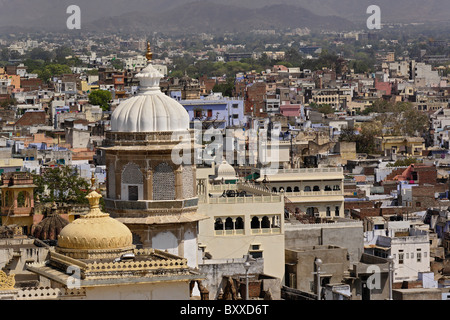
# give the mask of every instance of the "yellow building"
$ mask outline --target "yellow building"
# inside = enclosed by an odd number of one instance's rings
[[[425,151],[425,143],[422,137],[393,136],[388,137],[375,137],[375,140],[377,151],[384,153],[386,156],[394,154],[401,154],[407,156],[421,156],[424,149]]]
[[[1,177],[1,184],[0,188],[2,197],[1,214],[1,225],[16,225],[22,234],[26,235],[30,234],[33,223],[34,201],[34,188],[37,186],[33,184],[33,179],[30,173],[26,172],[12,172],[8,173],[3,173]]]
[[[14,89],[19,89],[21,84],[20,77],[19,75],[14,75],[2,74],[0,69],[0,79],[9,79],[10,81],[10,85],[14,87]]]

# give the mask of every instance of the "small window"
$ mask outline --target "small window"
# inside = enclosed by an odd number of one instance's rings
[[[253,217],[251,221],[251,229],[259,229],[260,227],[260,223],[258,217]]]
[[[232,218],[228,217],[225,221],[225,230],[233,230],[233,223]]]
[[[252,251],[254,252],[250,252],[250,256],[254,259],[259,259],[263,257],[263,252],[261,251]]]
[[[264,216],[261,223],[261,228],[269,228],[271,227],[271,223],[269,218],[266,216]]]

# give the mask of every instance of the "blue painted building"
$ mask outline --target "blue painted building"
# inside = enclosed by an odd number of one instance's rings
[[[244,100],[236,98],[223,97],[221,93],[215,93],[197,100],[179,100],[179,103],[183,105],[188,112],[191,122],[191,126],[192,128],[195,120],[199,120],[207,124],[207,127],[211,127],[208,124],[217,128],[222,129],[230,127],[242,127],[246,124],[246,119],[244,115]]]

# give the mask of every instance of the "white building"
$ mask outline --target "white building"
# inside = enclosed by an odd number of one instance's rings
[[[365,252],[371,254],[385,258],[391,255],[393,258],[394,275],[393,282],[411,281],[415,281],[419,279],[419,273],[430,272],[430,248],[429,235],[428,231],[417,228],[411,228],[411,221],[386,221],[384,229],[380,229],[364,232]]]
[[[197,168],[197,180],[199,201],[198,208],[198,213],[209,216],[210,218],[199,222],[199,244],[204,252],[210,254],[212,259],[238,259],[248,254],[255,259],[264,259],[264,273],[278,278],[284,281],[284,197],[277,195],[271,195],[259,194],[257,189],[255,193],[249,193],[250,189],[243,184],[239,183],[217,184],[217,179],[213,178],[221,176],[225,181],[227,177],[236,177],[234,170],[230,165],[224,163],[217,168]],[[221,196],[229,192],[236,193],[235,196]]]
[[[270,175],[263,175],[255,181],[260,184],[266,187],[271,192],[283,194],[300,213],[305,213],[310,216],[321,217],[344,217],[344,180],[343,169],[339,167],[331,168],[313,168],[291,169],[280,169],[276,174]]]

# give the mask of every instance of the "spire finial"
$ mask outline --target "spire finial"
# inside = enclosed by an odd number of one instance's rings
[[[150,43],[151,42],[147,41],[147,51],[146,56],[147,62],[150,62],[152,59],[153,54],[150,47]]]
[[[95,190],[95,183],[96,181],[95,174],[96,173],[92,172],[91,177],[91,190]]]

